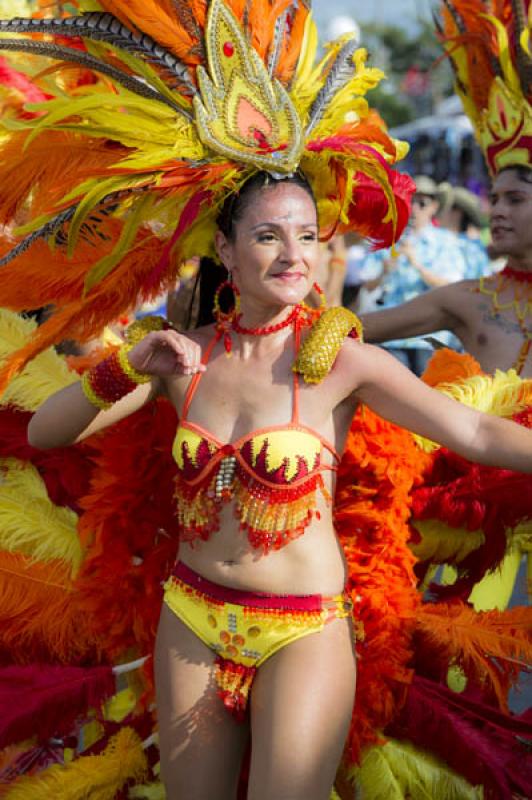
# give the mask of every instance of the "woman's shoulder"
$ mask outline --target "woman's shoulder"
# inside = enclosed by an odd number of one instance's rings
[[[386,370],[388,361],[391,357],[383,348],[377,345],[366,343],[359,339],[348,338],[343,342],[338,354],[332,371],[345,387],[346,393],[353,392],[366,380],[377,372]]]
[[[346,338],[339,351],[335,365],[340,368],[349,367],[365,363],[372,359],[379,358],[382,352],[382,348],[377,345],[370,344],[365,342],[361,339]]]

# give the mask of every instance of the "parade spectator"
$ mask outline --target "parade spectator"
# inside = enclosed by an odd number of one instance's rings
[[[481,237],[483,231],[487,225],[487,220],[480,207],[479,198],[464,187],[452,187],[449,191],[449,199],[439,217],[442,227],[455,233],[458,237],[463,251],[466,264],[466,271],[464,277],[468,279],[477,279],[492,272],[489,255]]]
[[[463,279],[468,271],[463,249],[456,234],[435,225],[435,218],[443,202],[443,195],[436,183],[428,176],[421,176],[416,179],[417,190],[413,200],[410,226],[393,252],[388,250],[369,254],[364,269],[378,269],[378,277],[366,283],[365,288],[372,291],[379,287],[382,291],[381,309],[398,306],[433,288],[440,287]],[[395,340],[386,344],[386,348],[417,375],[422,374],[434,346],[428,341],[419,338]],[[455,341],[448,332],[438,332],[435,337],[442,345],[455,346]]]

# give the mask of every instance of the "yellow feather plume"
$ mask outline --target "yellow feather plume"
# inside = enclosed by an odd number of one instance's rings
[[[26,411],[35,411],[46,399],[59,390],[76,382],[79,378],[69,371],[65,361],[52,347],[37,356],[10,384],[0,401],[0,405],[14,405]],[[28,342],[37,327],[36,323],[7,310],[0,309],[0,364],[10,355]]]
[[[320,120],[314,128],[313,137],[318,139],[330,135],[344,124],[346,114],[354,111],[354,102],[364,97],[366,93],[377,86],[385,76],[381,70],[376,68],[368,68],[366,65],[368,54],[364,48],[360,48],[355,53],[353,57],[355,68],[355,73],[342,89],[336,93],[334,103],[328,106]],[[362,106],[358,105],[359,116],[366,116],[369,110],[368,104],[365,100]]]
[[[469,407],[488,414],[503,417],[511,417],[532,404],[532,380],[522,380],[514,369],[504,372],[498,369],[493,376],[481,375],[475,375],[453,383],[441,383],[436,386],[437,390],[457,401]],[[431,452],[440,446],[420,436],[415,435],[416,442],[426,452]]]
[[[493,376],[476,375],[456,383],[438,385],[437,389],[452,398],[468,406],[489,414],[504,417],[509,417],[519,412],[532,403],[532,380],[521,380],[514,369],[505,372],[497,370]]]
[[[131,780],[138,781],[143,779],[147,770],[147,762],[142,747],[141,741],[133,729],[126,727],[112,738],[104,752],[98,755],[81,757],[66,765],[54,765],[34,776],[24,777],[16,781],[4,796],[5,800],[78,800],[114,800],[117,792]]]
[[[77,514],[68,508],[55,506],[50,500],[44,483],[34,466],[12,458],[0,460],[0,549],[10,552],[22,553],[37,561],[63,560],[71,566],[73,578],[77,572],[82,561],[82,550],[77,533]]]
[[[348,779],[360,789],[365,800],[403,800],[406,796],[412,800],[481,800],[483,793],[481,786],[476,788],[446,766],[444,762],[427,753],[417,749],[405,742],[390,739],[385,745],[371,748],[364,756],[360,767],[355,767],[348,771]]]
[[[434,563],[461,562],[472,552],[482,546],[485,540],[484,534],[481,530],[471,531],[461,528],[451,528],[439,520],[430,519],[428,520],[416,520],[414,526],[421,537],[420,543],[410,544],[411,549],[416,557],[421,561],[429,561]]]
[[[310,15],[308,15],[305,22],[303,38],[293,88],[294,95],[297,96],[302,88],[306,87],[312,73],[318,46],[318,32],[316,24]]]

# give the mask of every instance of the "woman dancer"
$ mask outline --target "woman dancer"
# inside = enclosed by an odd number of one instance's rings
[[[350,607],[342,596],[346,575],[342,553],[335,537],[330,503],[338,457],[357,404],[362,402],[398,424],[440,442],[474,461],[499,464],[515,470],[532,471],[532,434],[511,423],[477,413],[428,388],[380,349],[349,339],[342,344],[329,374],[317,385],[306,384],[291,366],[306,374],[305,347],[312,336],[302,302],[310,288],[319,258],[317,209],[308,184],[300,177],[277,180],[260,174],[249,181],[222,214],[215,240],[218,255],[230,274],[241,306],[238,314],[185,335],[172,330],[151,331],[137,344],[128,346],[119,360],[128,376],[130,390],[138,379],[144,382],[107,410],[97,410],[128,380],[117,375],[115,355],[86,374],[83,383],[66,388],[48,400],[34,416],[29,429],[30,442],[39,448],[69,444],[133,412],[156,393],[163,393],[177,409],[180,420],[173,449],[179,470],[177,490],[181,543],[177,564],[167,583],[156,648],[156,678],[163,775],[168,797],[227,798],[234,796],[243,753],[251,731],[252,746],[248,798],[328,799],[349,726],[356,675]],[[243,716],[250,699],[245,725],[234,719]]]

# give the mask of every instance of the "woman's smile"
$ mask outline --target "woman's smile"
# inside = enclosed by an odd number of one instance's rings
[[[306,274],[300,271],[295,271],[288,270],[279,272],[272,275],[273,278],[288,283],[294,283],[306,279]]]

